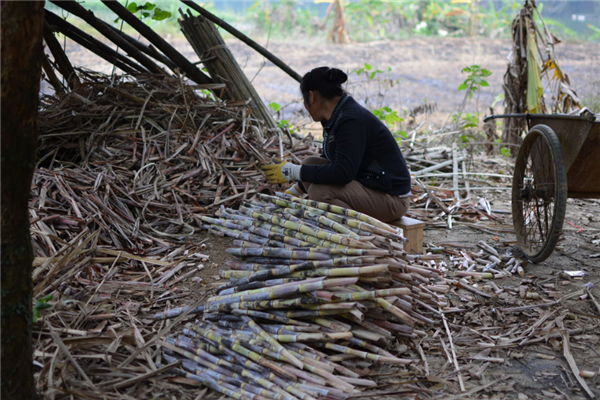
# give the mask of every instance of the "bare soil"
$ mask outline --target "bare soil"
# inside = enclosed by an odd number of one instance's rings
[[[396,109],[407,111],[425,103],[434,104],[439,121],[443,121],[463,102],[464,94],[456,89],[465,77],[459,71],[467,65],[476,64],[491,70],[490,85],[467,105],[472,111],[489,112],[488,106],[500,92],[510,46],[508,41],[500,40],[435,38],[342,45],[332,45],[306,42],[270,43],[268,48],[302,75],[313,67],[327,65],[353,71],[368,63],[381,70],[392,68],[389,78],[401,80],[391,88],[384,87],[363,89],[364,79],[352,76],[350,91],[359,94],[366,93],[360,100],[382,103]],[[582,399],[587,398],[571,372],[563,353],[560,339],[549,339],[533,345],[494,350],[485,356],[501,358],[501,362],[473,360],[460,366],[468,389],[498,380],[495,384],[474,394],[475,398],[538,399]],[[556,299],[575,291],[585,284],[594,283],[591,294],[600,301],[600,200],[569,200],[563,238],[551,258],[539,264],[526,264],[524,277],[517,275],[493,282],[500,288],[509,291],[524,285],[540,293],[544,299]],[[300,114],[298,83],[235,39],[228,41],[231,49],[265,101],[290,104],[284,116],[307,122],[306,117]],[[571,350],[579,369],[598,372],[600,367],[600,310],[596,309],[588,296],[566,300],[553,318],[566,314],[565,318],[580,320],[585,330],[571,338]],[[558,45],[557,50],[561,64],[582,99],[598,99],[600,91],[600,44],[569,43]],[[482,324],[496,326],[532,323],[546,312],[544,307],[517,314],[502,314],[502,308],[506,306],[500,295],[497,300],[471,303],[468,315],[449,316],[448,321],[453,331],[458,332],[481,328]],[[452,248],[456,246],[474,250],[478,241],[483,240],[491,244],[502,254],[515,246],[515,236],[510,233],[489,233],[463,226],[456,226],[452,229],[428,227],[425,232],[426,247]],[[182,300],[182,304],[190,304],[217,284],[218,272],[226,261],[232,259],[224,250],[232,244],[232,239],[200,234],[197,240],[206,242],[205,253],[211,257],[200,274],[204,281],[201,291],[190,280],[182,285],[194,289],[191,296]],[[440,351],[425,350],[429,364],[430,377],[444,378],[457,385],[454,369]],[[95,58],[70,42],[67,49],[73,64],[109,73],[111,68],[105,64],[98,64]],[[477,201],[480,195],[490,201],[494,209],[510,211],[510,194],[508,190],[475,193],[470,201]],[[170,38],[171,42],[193,61],[198,60],[190,46],[181,39]],[[600,397],[600,376],[593,379],[585,379],[596,397]],[[582,278],[565,278],[563,271],[583,271]],[[459,303],[464,304],[460,292],[453,290],[450,295]],[[444,327],[436,326],[427,332],[431,335],[440,335]],[[439,390],[443,392],[449,388],[439,383]],[[510,228],[512,223],[507,213],[506,225]],[[535,304],[540,301],[531,300],[526,304]],[[418,357],[412,349],[409,355]],[[460,348],[469,349],[463,342]],[[386,372],[374,369],[373,373]]]

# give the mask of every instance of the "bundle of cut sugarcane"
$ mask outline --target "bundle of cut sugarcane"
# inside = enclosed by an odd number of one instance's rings
[[[448,288],[438,269],[431,266],[440,257],[408,254],[402,250],[403,238],[395,228],[356,211],[277,193],[277,196],[261,195],[236,210],[222,208],[215,217],[201,216],[205,228],[235,238],[234,247],[227,249],[228,253],[241,259],[224,264],[230,269],[220,271],[221,277],[228,280],[205,305],[189,311],[203,314],[203,320],[190,325],[180,336],[164,339],[165,361],[172,362],[174,356],[185,358],[180,375],[203,382],[225,394],[235,393],[241,397],[294,398],[342,398],[360,387],[375,386],[374,382],[364,379],[344,365],[362,366],[366,363],[379,362],[402,365],[412,363],[411,359],[396,356],[386,349],[393,337],[416,338],[423,334],[418,325],[433,324],[440,307],[446,306],[444,294]],[[156,319],[176,316],[189,309],[179,308],[154,315]],[[265,377],[270,387],[260,383]],[[235,371],[247,371],[245,376]]]

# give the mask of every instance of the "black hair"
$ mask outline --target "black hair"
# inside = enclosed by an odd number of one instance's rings
[[[325,98],[329,99],[344,95],[347,92],[342,88],[342,84],[348,80],[348,75],[340,69],[334,68],[330,68],[325,66],[313,69],[304,75],[300,84],[300,89],[302,93],[304,100],[308,101],[308,93],[311,91],[315,91]]]

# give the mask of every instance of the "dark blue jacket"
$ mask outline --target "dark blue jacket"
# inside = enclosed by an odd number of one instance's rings
[[[301,180],[308,182],[320,184],[347,184],[353,180],[357,180],[364,185],[394,195],[400,195],[408,193],[411,187],[411,182],[409,172],[405,160],[395,139],[387,127],[371,112],[359,104],[351,96],[344,96],[339,102],[330,119],[322,122],[324,130],[323,156],[332,162],[327,165],[303,165],[301,171]]]

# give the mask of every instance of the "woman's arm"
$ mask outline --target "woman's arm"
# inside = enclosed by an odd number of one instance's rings
[[[334,133],[335,147],[335,154],[332,163],[327,165],[303,165],[300,172],[300,177],[302,181],[320,184],[345,184],[354,180],[361,164],[366,149],[367,133],[363,123],[357,119],[348,119],[341,122]]]

